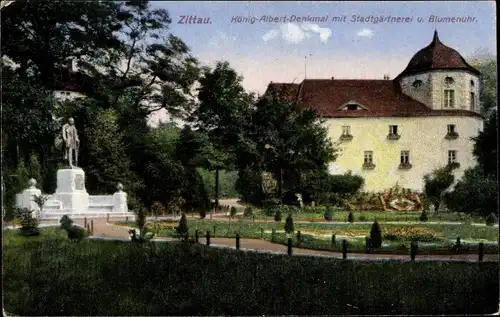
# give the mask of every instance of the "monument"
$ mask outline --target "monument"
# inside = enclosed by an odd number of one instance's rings
[[[41,216],[42,219],[56,219],[66,215],[72,218],[91,217],[125,217],[134,218],[134,214],[128,211],[127,202],[127,196],[123,189],[123,185],[118,183],[116,192],[112,195],[94,196],[87,193],[85,186],[85,171],[80,167],[78,167],[78,151],[80,142],[73,118],[69,118],[67,123],[62,126],[62,136],[64,148],[63,159],[67,166],[57,171],[57,187],[54,195],[48,195],[47,200],[42,209]],[[28,208],[35,211],[39,211],[37,206],[33,202],[34,196],[42,195],[41,190],[36,188],[36,180],[32,179],[29,187],[16,196],[16,206],[22,208]]]

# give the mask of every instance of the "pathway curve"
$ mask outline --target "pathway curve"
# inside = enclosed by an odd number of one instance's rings
[[[90,218],[86,221],[90,223],[93,219],[94,229],[94,236],[99,237],[125,239],[129,239],[128,231],[131,227],[120,226],[107,223],[105,218]],[[240,249],[272,253],[287,253],[287,246],[270,242],[265,240],[255,239],[240,239]],[[477,262],[479,257],[475,254],[461,254],[457,255],[428,255],[415,257],[417,261],[466,261]],[[363,260],[410,260],[408,255],[369,254],[364,254],[348,253],[347,257]],[[293,248],[293,254],[300,255],[307,255],[326,256],[336,258],[342,258],[342,253],[298,248]],[[218,247],[235,248],[235,239],[231,238],[210,238],[211,246]],[[494,254],[484,254],[484,261],[490,261],[499,262],[499,256]],[[154,239],[156,240],[171,241],[176,239],[165,237]],[[84,219],[76,219],[75,222],[83,227]],[[206,245],[206,239],[200,236],[199,242]],[[113,221],[126,220],[122,219],[114,218]]]

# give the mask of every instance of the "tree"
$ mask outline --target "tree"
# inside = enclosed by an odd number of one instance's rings
[[[452,168],[447,166],[435,170],[428,174],[424,175],[424,190],[425,194],[429,200],[434,206],[435,210],[438,211],[440,206],[443,201],[443,197],[444,193],[454,182],[455,178],[452,172]]]
[[[286,233],[289,234],[293,234],[294,232],[294,226],[293,219],[291,213],[289,213],[286,219],[284,228]]]
[[[349,223],[353,223],[354,221],[354,216],[352,212],[349,212],[347,220]]]
[[[187,222],[186,215],[183,213],[179,221],[179,223],[177,227],[175,227],[176,231],[180,236],[184,237],[188,232],[188,227]]]
[[[476,59],[472,62],[472,65],[481,72],[480,98],[481,106],[481,113],[487,117],[490,115],[493,110],[497,109],[498,104],[497,103],[497,62],[495,56],[483,56]]]
[[[379,225],[377,221],[375,221],[372,225],[370,231],[370,237],[369,239],[371,248],[380,248],[382,245],[382,233]]]
[[[485,175],[497,178],[497,157],[498,153],[497,142],[497,111],[493,110],[491,115],[487,119],[484,124],[484,128],[474,140],[475,142],[473,150],[473,154],[476,158],[480,167]]]

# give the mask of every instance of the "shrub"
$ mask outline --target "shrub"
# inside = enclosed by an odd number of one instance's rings
[[[15,210],[16,216],[20,221],[21,223],[20,233],[24,236],[36,236],[40,234],[40,232],[38,227],[39,223],[37,219],[33,217],[32,212],[33,214],[33,211],[27,208],[18,208]]]
[[[362,221],[366,221],[366,217],[363,215],[362,214],[359,218],[359,221],[364,222]]]
[[[232,206],[231,208],[230,206],[230,217],[233,218],[236,216],[237,212],[237,211],[236,207]]]
[[[370,232],[370,247],[373,248],[380,248],[382,244],[382,235],[380,227],[377,221],[376,221],[372,224]]]
[[[404,226],[405,227],[383,229],[383,238],[387,240],[396,241],[410,241],[414,240],[415,241],[430,242],[438,240],[437,232],[427,228]]]
[[[444,191],[453,184],[454,180],[454,176],[450,167],[446,166],[446,167],[439,168],[433,171],[429,174],[424,175],[424,191],[426,196],[429,200],[434,206],[435,210],[438,211],[440,203],[442,202],[442,196]]]
[[[187,222],[186,215],[183,213],[179,221],[179,223],[177,227],[175,227],[176,233],[184,237],[188,232],[188,227]]]
[[[206,210],[202,208],[202,209],[199,210],[200,219],[205,219],[207,211]]]
[[[293,234],[294,232],[294,226],[293,219],[291,214],[287,214],[289,215],[287,216],[284,228],[286,233],[289,234]]]
[[[486,218],[485,221],[486,219],[486,225],[491,226],[492,226],[497,222],[497,218],[495,214],[494,213],[490,213]]]
[[[67,235],[70,240],[74,242],[79,242],[84,239],[88,235],[88,231],[84,228],[77,226],[73,224],[73,221],[69,216],[65,215],[60,219],[61,229],[67,230]]]
[[[333,211],[331,206],[327,206],[324,213],[324,219],[327,221],[331,221],[333,218]]]
[[[253,212],[252,207],[249,206],[245,208],[244,213],[244,217],[251,217],[253,216]]]
[[[349,223],[353,223],[355,219],[354,220],[354,216],[352,212],[349,212],[347,220]]]
[[[423,210],[419,218],[419,219],[421,222],[425,222],[428,221],[428,216],[425,210]]]
[[[167,213],[167,210],[163,203],[158,202],[154,202],[151,207],[152,215],[155,216],[163,215]]]
[[[274,220],[277,222],[281,222],[282,219],[281,210],[279,207],[278,210],[277,208],[274,216]]]

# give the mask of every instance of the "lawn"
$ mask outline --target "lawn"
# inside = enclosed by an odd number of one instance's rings
[[[428,224],[424,223],[414,224],[388,224],[380,223],[384,238],[384,243],[379,252],[407,253],[411,240],[420,242],[419,252],[428,254],[443,253],[451,253],[457,238],[460,237],[463,246],[460,252],[477,253],[478,242],[493,242],[485,244],[485,253],[498,253],[498,228],[487,226],[474,226],[470,224]],[[365,238],[369,233],[371,224],[347,223],[295,223],[295,231],[301,231],[301,241],[300,246],[304,248],[341,251],[342,240],[346,239],[349,243],[349,251],[354,252],[365,252]],[[233,238],[238,233],[241,238],[252,238],[263,239],[278,243],[286,243],[287,238],[284,232],[284,222],[255,222],[238,220],[228,221],[202,220],[188,218],[189,236],[194,236],[196,231],[203,237],[209,230],[212,237],[226,237]],[[158,236],[176,236],[175,226],[177,226],[177,222],[163,221],[148,224],[156,232]],[[336,235],[336,243],[332,244],[332,235]],[[123,225],[133,225],[133,223],[119,222]],[[276,230],[276,235],[272,235],[272,229]],[[296,238],[293,243],[296,245]]]
[[[15,231],[4,233],[3,278],[4,304],[6,311],[19,315],[257,315],[301,315],[422,314],[487,314],[497,311],[499,284],[497,263],[423,262],[366,262],[315,257],[294,257],[246,252],[177,243],[157,243],[154,248],[135,245],[131,243],[89,240],[77,244],[69,243],[58,229],[43,229],[40,237],[25,238],[17,237]]]

